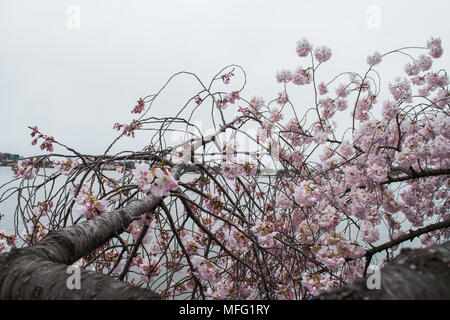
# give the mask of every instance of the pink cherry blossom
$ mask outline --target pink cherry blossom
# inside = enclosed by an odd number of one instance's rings
[[[311,73],[309,69],[304,69],[300,66],[301,67],[298,67],[292,75],[292,82],[297,85],[305,85],[311,83],[312,77],[311,78]]]
[[[367,57],[367,62],[371,67],[378,64],[382,61],[382,55],[377,51]]]
[[[320,46],[322,47],[316,47],[316,49],[314,51],[314,57],[321,63],[328,61],[331,57],[332,53],[331,49],[325,46]]]
[[[318,86],[319,94],[321,95],[323,95],[329,92],[328,91],[326,84],[324,82],[320,82]]]
[[[277,71],[276,76],[277,81],[280,83],[287,83],[291,81],[292,79],[292,75],[291,71],[289,71],[284,69],[280,71]]]
[[[430,56],[436,59],[442,56],[443,50],[441,44],[441,40],[442,39],[438,38],[431,37],[431,38],[427,43],[427,47],[429,50],[429,52]]]
[[[414,61],[413,62],[407,63],[404,68],[405,71],[408,76],[414,76],[418,74],[419,74],[420,70],[420,66]]]
[[[229,72],[222,75],[221,78],[224,84],[229,84],[230,82],[231,77],[235,75],[233,72],[234,71],[234,67],[233,70]]]
[[[69,175],[72,170],[77,166],[79,165],[78,160],[79,159],[69,159],[65,161],[64,160],[60,161],[58,161],[55,165],[56,171],[64,175]]]
[[[390,91],[392,94],[395,100],[398,101],[403,100],[407,102],[411,102],[411,96],[412,96],[410,83],[407,79],[403,78],[397,77],[394,83],[390,83],[389,86]]]
[[[340,84],[336,89],[335,91],[337,96],[340,97],[344,98],[348,96],[349,92],[347,89],[347,86],[344,84]]]
[[[145,103],[141,97],[138,101],[138,103],[131,112],[134,113],[138,114],[142,112],[145,108]]]
[[[428,71],[432,66],[433,61],[432,60],[429,56],[423,54],[419,56],[419,57],[415,62],[419,67],[421,71]]]
[[[261,109],[264,105],[264,99],[260,97],[253,97],[249,102],[251,110],[254,111],[260,111]]]
[[[384,119],[388,120],[392,119],[398,114],[399,110],[398,104],[395,102],[391,100],[388,100],[383,103],[383,105],[382,114]]]
[[[21,177],[26,180],[34,179],[39,171],[39,167],[36,166],[33,158],[31,158],[25,161],[20,160],[12,167],[13,175],[16,179],[17,178]]]
[[[277,102],[279,105],[283,105],[287,103],[289,100],[288,96],[286,91],[283,91],[278,94]]]
[[[305,57],[312,51],[313,47],[311,43],[305,38],[302,38],[304,39],[298,41],[297,44],[296,51],[299,57]]]

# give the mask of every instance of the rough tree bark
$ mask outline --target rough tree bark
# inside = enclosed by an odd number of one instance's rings
[[[85,271],[81,271],[81,290],[68,289],[66,284],[68,278],[67,267],[105,243],[115,235],[121,233],[135,220],[156,208],[162,198],[149,197],[142,200],[133,202],[125,208],[100,215],[90,220],[50,233],[34,246],[20,249],[14,249],[0,257],[0,299],[159,299],[158,295],[150,290],[142,289],[114,279],[106,275]]]
[[[450,299],[450,242],[431,248],[423,249],[403,249],[399,255],[391,261],[381,270],[380,275],[381,282],[380,289],[368,289],[367,282],[368,277],[336,290],[330,293],[323,293],[315,299],[328,300],[411,300]]]

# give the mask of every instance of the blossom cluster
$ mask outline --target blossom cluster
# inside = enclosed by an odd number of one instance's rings
[[[306,85],[311,83],[312,79],[312,73],[311,68],[304,68],[300,66],[293,71],[288,70],[284,69],[276,72],[276,78],[278,83],[287,83],[291,82],[297,85]],[[302,58],[307,56],[308,54],[313,53],[314,58],[320,63],[328,61],[331,57],[332,53],[331,49],[325,46],[317,47],[314,50],[314,46],[305,38],[298,41],[296,49],[297,55]],[[325,90],[322,84],[322,92]]]
[[[25,161],[19,160],[12,168],[13,176],[16,178],[22,177],[22,178],[27,180],[35,178],[39,170],[39,165],[38,167],[35,163],[35,159],[34,158],[30,158]]]
[[[371,66],[373,66],[379,64],[382,60],[382,55],[377,51],[367,57],[367,63]]]
[[[17,238],[15,234],[9,235],[7,235],[5,230],[0,230],[0,255],[1,255],[10,251],[10,250],[16,246],[16,238]],[[4,215],[0,214],[0,222]]]
[[[249,176],[247,177],[254,176],[256,173],[258,168],[256,162],[250,159],[248,160],[244,160],[241,158],[237,157],[230,161],[226,161],[222,162],[221,167],[221,171],[226,178],[233,180],[241,176]]]
[[[144,109],[145,111],[145,103],[141,97],[138,101],[138,104],[135,106],[131,112],[131,113],[135,113],[138,114],[142,112]]]
[[[226,109],[229,103],[232,104],[234,104],[236,100],[238,100],[240,99],[239,92],[237,91],[233,91],[225,96],[223,99],[218,99],[217,102],[217,108],[220,109]]]
[[[144,226],[150,227],[154,221],[154,217],[153,213],[149,213],[147,214],[142,216],[140,219],[133,221],[127,229],[127,232],[129,232],[134,240],[136,241],[140,235],[144,228]],[[150,243],[151,239],[151,233],[149,232],[148,231],[142,239],[142,243],[145,244]]]
[[[73,210],[79,217],[83,217],[89,219],[93,218],[97,215],[107,211],[106,210],[108,205],[108,200],[98,198],[85,183],[81,187],[76,185],[70,188],[70,192],[74,198],[75,204]]]
[[[231,77],[235,75],[233,72],[234,71],[234,67],[231,71],[222,75],[221,74],[221,78],[224,84],[229,84],[230,82]]]
[[[53,202],[51,201],[42,201],[44,202],[38,201],[38,204],[32,210],[34,216],[38,218],[42,216],[46,216],[50,214],[53,206]]]
[[[133,176],[132,183],[136,184],[140,190],[146,193],[151,193],[153,196],[158,197],[168,196],[172,190],[178,189],[178,184],[172,175],[172,171],[170,167],[164,166],[158,167],[154,167],[150,168],[150,165],[146,163],[136,163],[134,168],[131,172]]]
[[[139,121],[135,119],[129,124],[125,124],[115,123],[113,127],[113,129],[119,131],[123,128],[123,134],[129,137],[130,136],[134,138],[135,136],[135,130],[138,130],[142,128],[142,126],[139,122]]]
[[[79,165],[78,160],[79,159],[66,159],[68,160],[63,160],[56,162],[55,167],[56,171],[64,175],[69,175],[72,170]]]
[[[212,212],[219,212],[222,210],[223,206],[223,205],[220,199],[220,195],[218,194],[214,194],[216,195],[211,195],[206,199],[205,200],[205,204],[207,209]]]
[[[53,152],[54,148],[53,149],[53,144],[55,141],[53,137],[45,135],[39,132],[37,126],[32,126],[34,127],[29,126],[29,127],[32,131],[31,136],[35,137],[32,141],[32,145],[36,145],[41,138],[43,140],[40,146],[41,151],[42,150],[46,150],[50,152]]]
[[[253,112],[257,112],[261,110],[261,109],[264,105],[264,99],[261,97],[252,97],[252,98],[249,103],[250,107],[250,108]]]

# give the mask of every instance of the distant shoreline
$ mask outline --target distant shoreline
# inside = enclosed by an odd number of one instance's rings
[[[287,170],[262,169],[264,170],[258,170],[256,174],[256,175],[261,176],[278,176],[283,175],[288,173],[288,170]],[[110,171],[114,171],[119,167],[123,167],[123,164],[119,164],[115,165],[108,164],[100,169]],[[17,161],[12,161],[14,162],[9,161],[11,162],[0,162],[0,167],[14,167],[17,163]],[[201,170],[197,168],[190,166],[186,169],[187,174],[188,173],[201,173]],[[54,169],[55,167],[53,163],[48,163],[46,164],[38,166],[41,168],[49,168]],[[126,164],[127,169],[134,169],[129,165],[131,164]],[[216,169],[220,170],[220,166]]]

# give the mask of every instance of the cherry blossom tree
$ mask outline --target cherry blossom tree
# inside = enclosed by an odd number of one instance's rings
[[[419,247],[428,248],[448,241],[450,220],[448,191],[450,167],[449,79],[446,70],[433,70],[433,62],[444,54],[440,38],[432,38],[422,47],[406,47],[384,53],[376,52],[367,57],[366,73],[343,72],[328,80],[321,76],[321,67],[332,58],[331,48],[316,46],[303,37],[295,49],[302,65],[292,70],[283,69],[275,72],[280,94],[271,100],[258,96],[243,98],[247,75],[239,65],[226,66],[206,84],[193,73],[181,72],[173,75],[158,92],[139,99],[131,111],[135,119],[112,126],[119,134],[102,154],[92,155],[81,153],[36,127],[31,127],[32,144],[49,153],[17,161],[12,169],[14,180],[1,186],[0,203],[16,196],[17,207],[14,213],[15,234],[0,233],[0,254],[18,254],[14,247],[22,247],[35,257],[35,272],[44,272],[47,259],[59,266],[77,264],[88,278],[102,274],[122,282],[134,297],[147,294],[168,299],[306,299],[362,279],[373,260],[383,265],[393,259],[406,241],[420,238]],[[191,77],[201,88],[171,117],[155,117],[151,109],[169,83],[176,77]],[[401,54],[405,59],[404,73],[383,87],[378,67],[391,56]],[[149,142],[142,150],[111,152],[119,140],[132,139],[137,135],[145,135]],[[193,121],[209,113],[210,134],[202,131]],[[293,98],[301,85],[311,100],[305,104]],[[184,138],[175,144],[174,135]],[[47,163],[53,163],[53,170],[46,168]],[[25,264],[30,260],[24,256],[21,261]]]

